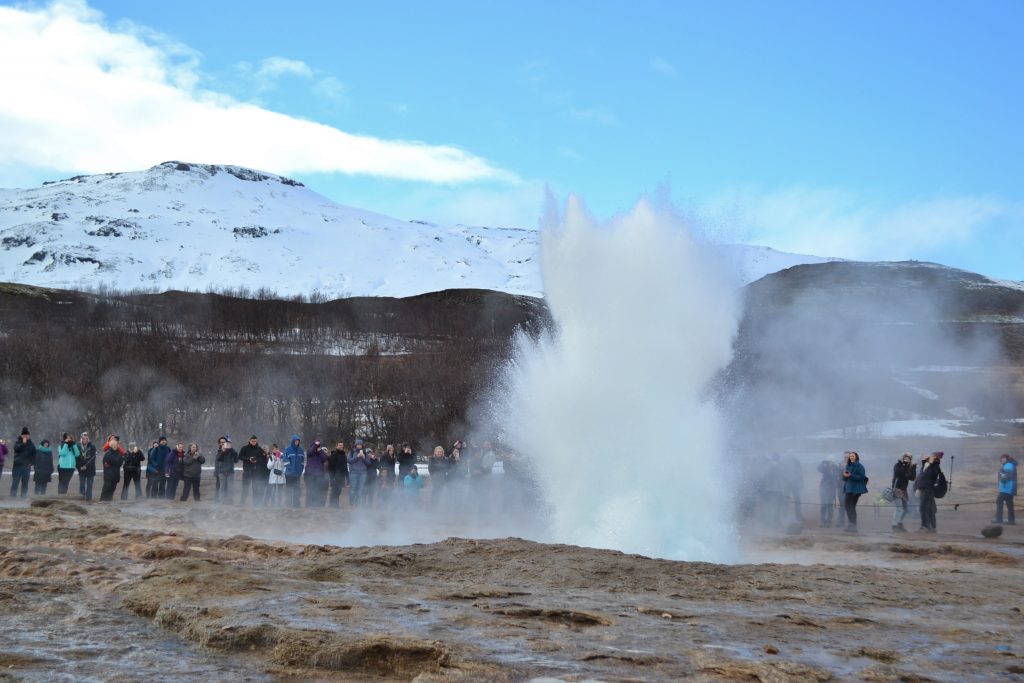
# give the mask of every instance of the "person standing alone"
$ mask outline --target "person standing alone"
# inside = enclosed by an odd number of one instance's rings
[[[1017,462],[1007,454],[1002,454],[1000,458],[1000,468],[998,474],[998,490],[996,516],[993,522],[997,524],[1003,524],[1003,508],[1006,507],[1006,524],[1015,525],[1014,497],[1017,489]]]

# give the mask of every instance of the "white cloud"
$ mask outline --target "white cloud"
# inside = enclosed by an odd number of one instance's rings
[[[416,188],[400,196],[390,197],[379,206],[371,207],[384,213],[408,219],[423,219],[443,224],[483,225],[492,227],[537,228],[543,210],[547,186],[541,181],[524,181],[512,187],[468,187],[457,188],[433,186]]]
[[[655,71],[667,77],[673,78],[677,76],[677,69],[667,60],[661,57],[654,57],[649,62],[649,66]]]
[[[599,104],[598,106],[579,108],[574,107],[569,109],[568,113],[571,118],[580,121],[593,122],[605,126],[616,126],[618,122],[617,115],[607,107]]]
[[[319,79],[313,87],[313,92],[320,97],[331,101],[337,104],[348,104],[348,97],[346,87],[342,81],[332,76],[328,76]]]
[[[698,210],[704,219],[742,237],[743,241],[767,245],[785,251],[863,260],[901,260],[920,257],[944,248],[967,245],[990,223],[1023,210],[993,198],[968,196],[938,197],[894,204],[870,202],[848,192],[799,188],[790,188],[773,192],[744,191],[705,202]]]
[[[480,180],[519,182],[515,176],[460,148],[353,135],[329,126],[297,118],[238,101],[221,93],[200,89],[197,53],[130,24],[108,27],[101,15],[79,0],[63,0],[40,8],[0,7],[0,156],[7,165],[90,173],[143,168],[171,158],[204,163],[233,163],[279,173],[336,172],[442,183],[456,183]],[[264,62],[258,67],[299,75],[301,61]]]
[[[286,76],[293,76],[303,78],[311,78],[313,75],[313,71],[307,64],[300,60],[290,59],[278,56],[261,59],[260,65],[256,73],[257,78],[263,80],[271,80]]]

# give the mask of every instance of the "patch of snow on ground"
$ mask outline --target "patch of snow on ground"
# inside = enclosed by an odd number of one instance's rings
[[[917,436],[924,436],[940,438],[961,438],[975,436],[961,429],[968,423],[964,421],[932,420],[923,419],[921,420],[908,420],[873,422],[861,425],[824,431],[810,436],[809,438],[822,439],[881,438],[891,438]]]

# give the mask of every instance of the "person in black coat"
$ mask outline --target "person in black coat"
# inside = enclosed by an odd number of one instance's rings
[[[934,488],[942,475],[940,464],[943,452],[934,452],[926,461],[922,471],[919,475],[921,530],[928,533],[937,533],[937,505],[935,501]]]
[[[239,459],[239,454],[233,447],[229,437],[223,437],[219,450],[215,457],[215,463],[214,468],[216,481],[214,502],[232,503],[231,484],[235,469],[235,465]]]
[[[80,437],[79,445],[80,451],[76,465],[79,478],[79,490],[83,500],[92,501],[93,495],[93,485],[96,474],[97,451],[95,445],[91,443],[89,433],[83,432]]]
[[[327,466],[330,489],[329,496],[329,506],[336,509],[340,506],[339,499],[343,488],[347,485],[349,472],[348,466],[347,454],[343,440],[338,440],[336,447],[328,456]]]
[[[20,494],[23,498],[27,496],[28,484],[30,478],[31,470],[35,463],[36,453],[36,448],[30,437],[30,432],[26,426],[21,432],[20,436],[14,446],[14,456],[12,464],[12,473],[11,498],[16,497],[20,486]]]
[[[202,466],[205,462],[205,457],[199,452],[197,443],[192,443],[182,462],[182,467],[184,486],[184,490],[180,500],[183,502],[188,500],[190,491],[194,492],[194,501],[200,502],[200,485]]]
[[[410,444],[402,443],[400,449],[398,456],[398,476],[399,480],[404,482],[404,477],[411,473],[412,468],[416,465],[416,456]]]
[[[266,481],[266,464],[267,460],[263,448],[259,446],[257,435],[249,437],[248,443],[239,450],[238,457],[242,464],[242,486],[240,504],[245,505],[250,491],[252,492],[254,505],[262,500],[263,487],[258,487],[257,481]]]
[[[891,486],[893,494],[893,503],[895,507],[892,522],[892,530],[896,532],[906,532],[903,522],[908,510],[908,502],[909,498],[908,491],[909,484],[915,480],[917,475],[917,467],[913,460],[913,456],[909,453],[904,453],[899,461],[894,465],[892,482]]]
[[[104,446],[102,463],[103,467],[103,487],[100,498],[101,503],[112,501],[114,493],[120,480],[120,475],[124,460],[125,450],[120,445],[118,436],[111,435]]]
[[[123,460],[124,482],[121,494],[121,500],[127,500],[129,485],[134,482],[135,494],[137,500],[142,494],[141,481],[142,463],[146,458],[135,442],[131,442]]]

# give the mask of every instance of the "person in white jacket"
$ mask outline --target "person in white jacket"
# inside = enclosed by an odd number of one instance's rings
[[[273,444],[270,455],[267,460],[267,469],[269,470],[268,485],[266,493],[266,506],[271,507],[281,507],[284,502],[284,496],[283,491],[286,480],[284,473],[285,469],[285,464],[283,460],[283,454],[277,444]]]

